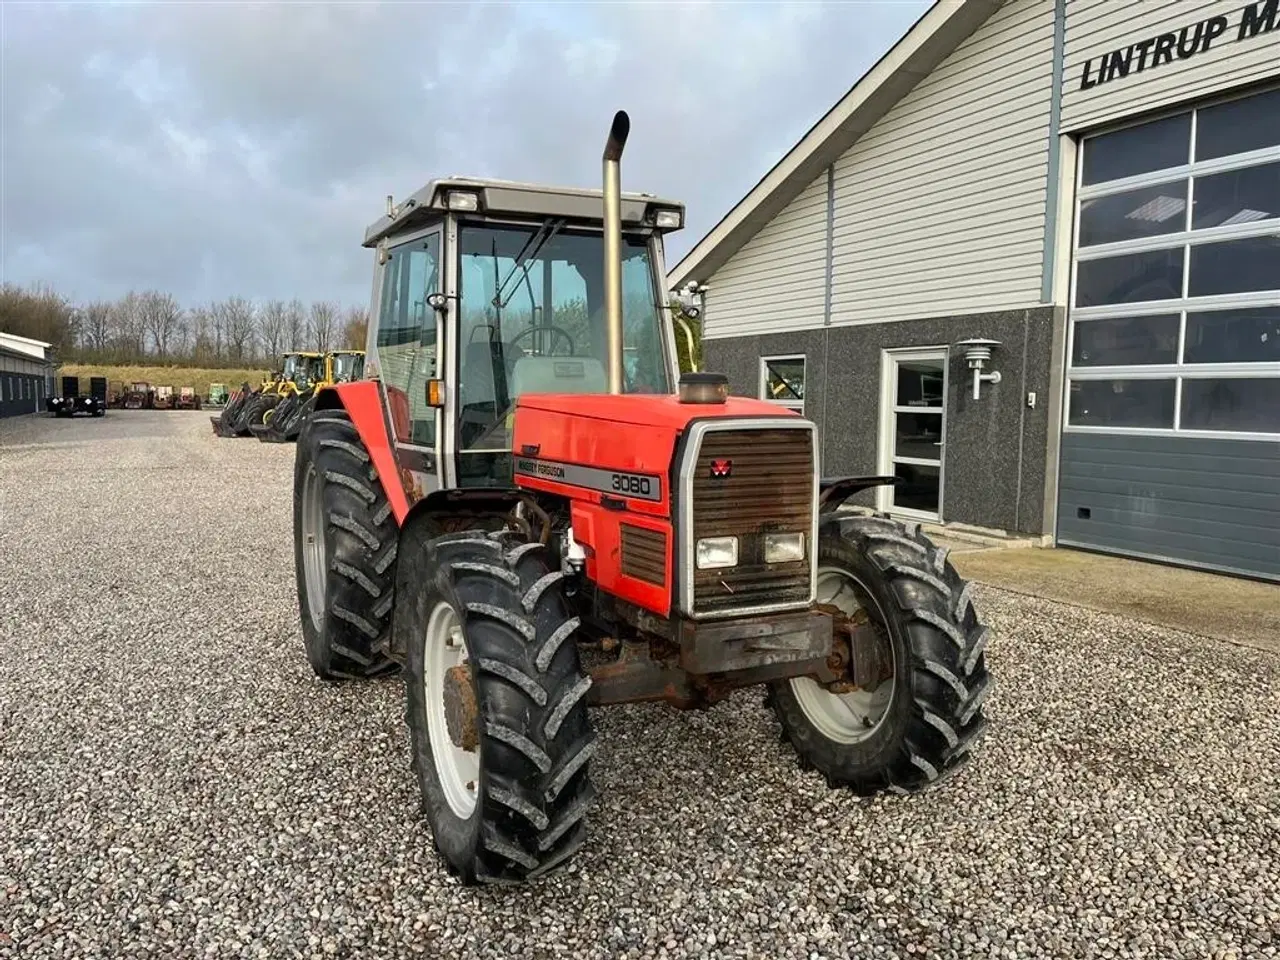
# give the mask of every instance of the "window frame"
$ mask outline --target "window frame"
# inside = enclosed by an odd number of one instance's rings
[[[759,357],[758,368],[758,388],[757,395],[759,399],[794,411],[803,416],[805,402],[803,398],[799,400],[780,400],[768,396],[768,385],[769,365],[770,361],[800,361],[803,377],[807,378],[807,354],[794,354],[768,355]]]
[[[445,286],[446,252],[446,236],[442,224],[435,223],[426,227],[389,238],[384,247],[386,258],[380,265],[376,275],[377,295],[366,346],[377,351],[378,381],[385,409],[391,410],[383,354],[384,350],[400,344],[381,344],[383,329],[383,310],[387,296],[387,282],[393,268],[396,252],[404,254],[434,236],[438,245],[435,284],[435,292],[442,292]],[[434,426],[430,445],[414,439],[412,424],[413,400],[405,390],[409,404],[410,425],[408,437],[397,434],[394,417],[387,417],[390,438],[396,447],[438,454],[442,440],[442,429],[445,423],[443,411],[439,407],[433,408]],[[425,315],[434,315],[436,359],[435,379],[442,379],[441,354],[444,325],[439,311],[424,305]],[[413,358],[410,364],[410,382],[421,344],[421,334],[427,323],[418,325],[415,337]]]
[[[1243,239],[1280,236],[1280,218],[1193,229],[1197,180],[1206,176],[1280,162],[1280,145],[1203,161],[1195,161],[1200,111],[1220,104],[1272,92],[1280,87],[1272,85],[1228,94],[1080,134],[1076,152],[1067,334],[1063,388],[1062,428],[1065,433],[1098,433],[1120,435],[1173,436],[1280,442],[1280,422],[1274,432],[1187,429],[1182,426],[1183,380],[1197,379],[1280,378],[1280,361],[1213,363],[1186,363],[1187,314],[1256,308],[1280,308],[1280,282],[1275,289],[1197,297],[1189,296],[1192,249],[1203,244]],[[1181,213],[1184,229],[1158,235],[1080,248],[1082,206],[1087,200],[1187,179],[1187,208]],[[1186,163],[1138,175],[1083,186],[1084,157],[1089,142],[1123,130],[1183,113],[1190,113]],[[1168,299],[1077,307],[1079,264],[1118,255],[1180,249],[1183,260],[1181,297]],[[1175,363],[1075,367],[1076,324],[1097,320],[1152,316],[1178,314],[1178,339]],[[1137,427],[1071,424],[1072,382],[1091,380],[1175,379],[1173,423],[1168,427]]]

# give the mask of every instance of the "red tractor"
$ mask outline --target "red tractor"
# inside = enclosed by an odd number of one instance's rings
[[[294,493],[296,581],[307,658],[321,679],[348,680],[403,673],[413,768],[436,847],[448,867],[466,883],[525,881],[563,864],[585,843],[595,739],[588,706],[646,701],[701,709],[746,686],[760,686],[801,764],[860,794],[913,792],[944,780],[964,763],[985,725],[982,705],[991,687],[984,656],[986,638],[964,581],[917,525],[838,509],[854,494],[893,477],[821,478],[815,423],[775,403],[729,396],[725,377],[679,373],[664,292],[663,235],[683,226],[682,205],[619,189],[619,162],[630,122],[619,112],[606,142],[603,191],[466,179],[435,180],[368,228],[364,244],[377,252],[365,378],[323,389],[298,441]]]

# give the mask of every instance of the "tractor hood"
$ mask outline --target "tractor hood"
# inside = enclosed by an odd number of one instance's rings
[[[681,432],[690,421],[713,418],[764,417],[797,417],[796,413],[775,403],[740,397],[729,397],[724,403],[683,403],[673,394],[591,394],[526,394],[517,399],[517,408],[571,416],[576,419],[590,419],[620,426],[642,426]]]

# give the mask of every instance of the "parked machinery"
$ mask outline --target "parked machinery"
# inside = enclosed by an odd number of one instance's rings
[[[125,394],[123,406],[126,409],[154,409],[154,395],[150,384],[146,382],[136,381],[131,383]]]
[[[770,402],[729,396],[724,376],[677,373],[671,320],[664,312],[663,237],[683,225],[683,205],[619,190],[619,162],[630,121],[619,112],[605,147],[603,192],[458,178],[433,182],[368,228],[364,245],[377,251],[366,379],[323,389],[298,441],[294,481],[294,539],[298,604],[308,660],[318,677],[334,681],[402,673],[413,768],[437,851],[465,883],[525,881],[563,864],[584,844],[595,736],[587,705],[661,700],[680,708],[706,707],[744,686],[763,685],[776,722],[804,766],[857,793],[910,792],[941,782],[961,767],[984,727],[983,703],[991,688],[984,652],[987,637],[964,580],[917,525],[839,510],[853,493],[895,480],[881,476],[820,479],[817,427],[802,416]]]
[[[95,417],[104,415],[106,409],[105,382],[102,378],[91,378],[91,388],[88,394],[80,394],[80,377],[65,375],[60,378],[60,393],[46,400],[46,409],[57,417],[70,417],[77,413],[87,413]]]
[[[298,380],[309,383],[323,375],[324,354],[318,352],[299,351],[281,354],[281,369],[254,389],[246,382],[237,394],[233,395],[219,416],[210,418],[215,434],[223,437],[250,436],[253,425],[261,424],[267,411],[272,409],[284,398],[298,391]]]
[[[351,382],[360,378],[363,372],[365,352],[361,350],[336,350],[325,354],[324,374],[322,379],[314,383],[297,382],[297,391],[282,399],[275,408],[266,412],[263,423],[249,427],[251,431],[261,442],[283,443],[296,441],[304,423],[313,410],[318,392],[324,388],[340,382]]]
[[[210,383],[209,390],[206,400],[207,405],[213,407],[218,407],[225,406],[229,399],[229,395],[226,384],[222,383]]]
[[[176,409],[199,410],[201,406],[201,399],[193,387],[187,386],[180,387],[179,395],[175,398],[174,405]]]

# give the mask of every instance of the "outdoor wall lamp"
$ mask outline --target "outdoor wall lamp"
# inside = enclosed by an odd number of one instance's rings
[[[680,305],[680,312],[672,311],[673,317],[681,328],[685,336],[690,364],[693,370],[697,372],[695,337],[685,317],[696,320],[701,317],[702,310],[699,302],[705,295],[707,285],[692,280],[674,294]]]
[[[1001,343],[992,339],[974,338],[958,342],[957,346],[964,347],[964,356],[973,372],[973,399],[980,399],[980,385],[983,380],[997,385],[1001,380],[1001,374],[998,370],[987,373],[981,372],[984,365],[991,357],[993,348]]]

